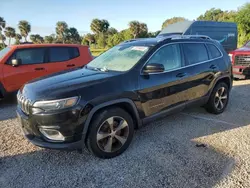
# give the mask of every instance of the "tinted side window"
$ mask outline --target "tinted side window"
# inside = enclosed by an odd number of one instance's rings
[[[181,57],[180,48],[178,44],[171,44],[173,45],[168,45],[161,48],[157,51],[149,61],[148,64],[156,63],[165,65],[164,66],[165,70],[170,70],[174,69],[179,68],[182,66],[181,63]]]
[[[184,51],[187,62],[185,63],[188,65],[190,65],[205,61],[209,60],[208,55],[205,45],[201,43],[184,43],[183,46]]]
[[[218,49],[218,48],[211,44],[207,44],[208,49],[210,53],[212,59],[217,58],[221,56],[221,53]]]
[[[69,48],[70,55],[70,59],[72,59],[80,56],[79,49],[75,47],[69,47],[68,50]]]
[[[59,62],[66,61],[70,59],[70,56],[69,51],[67,47],[53,47],[49,49],[49,52],[50,62]]]
[[[16,59],[21,59],[22,63],[22,65],[33,64],[39,64],[44,62],[44,58],[45,54],[44,51],[46,51],[42,48],[34,48],[32,49],[24,49],[16,51],[15,55],[14,55]]]

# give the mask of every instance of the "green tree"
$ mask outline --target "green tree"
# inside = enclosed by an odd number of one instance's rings
[[[10,38],[9,39],[9,43],[8,43],[10,46],[11,42],[11,38],[14,38],[15,36],[15,29],[11,27],[6,27],[4,32],[6,37]]]
[[[107,41],[107,45],[108,47],[112,47],[122,42],[123,41],[123,37],[121,33],[117,33],[113,35],[109,35]]]
[[[221,13],[220,18],[219,16],[218,21],[231,22],[235,22],[236,20],[237,12],[235,11],[223,11],[225,12]]]
[[[236,17],[236,20],[238,24],[239,38],[239,44],[242,45],[248,40],[250,39],[250,7],[250,3],[246,3],[246,4],[239,8],[238,13]]]
[[[205,14],[201,15],[196,19],[198,20],[213,21],[219,21],[220,17],[223,15],[223,11],[221,9],[217,9],[213,8],[211,9],[206,11]]]
[[[0,33],[5,27],[6,23],[3,17],[0,17]]]
[[[89,33],[87,33],[87,34],[83,36],[83,40],[84,39],[89,42],[88,43],[89,47],[92,43],[95,43],[95,36],[93,34]]]
[[[83,35],[81,44],[84,45],[89,45],[89,41],[87,40],[86,39]]]
[[[122,39],[125,40],[129,40],[133,38],[133,36],[130,29],[124,29],[126,30],[122,30],[120,33]]]
[[[168,25],[173,24],[177,22],[179,22],[187,20],[186,18],[182,17],[172,17],[174,18],[167,19],[163,22],[162,27],[162,29],[166,28]]]
[[[106,42],[104,34],[99,34],[97,38],[97,44],[99,48],[105,48],[106,44]]]
[[[129,28],[131,32],[131,33],[133,36],[133,38],[141,37],[145,37],[147,35],[148,29],[146,24],[145,23],[141,23],[138,21],[132,21],[130,22],[129,23]]]
[[[15,36],[15,44],[20,44],[22,42],[20,42],[22,38],[22,36],[21,35],[17,33]]]
[[[108,35],[113,35],[119,32],[114,28],[112,27],[108,29],[107,32]]]
[[[65,43],[66,37],[68,30],[68,25],[67,23],[63,21],[59,21],[58,23],[57,21],[56,28],[57,40],[63,42],[61,43]]]
[[[66,39],[67,43],[78,44],[82,43],[81,42],[81,38],[76,28],[72,27],[70,28],[69,28],[66,35]]]
[[[44,42],[47,43],[53,43],[54,41],[54,37],[51,35],[47,36],[44,37]]]
[[[38,34],[32,34],[34,35],[30,35],[30,39],[33,43],[38,44],[42,44],[44,41],[43,37]]]
[[[31,30],[31,25],[29,24],[30,23],[24,20],[21,20],[18,25],[19,31],[20,29],[21,36],[25,38],[25,42],[27,42],[27,37]]]

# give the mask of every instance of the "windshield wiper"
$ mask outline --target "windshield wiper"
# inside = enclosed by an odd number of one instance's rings
[[[108,72],[109,70],[105,67],[101,68],[95,67],[84,66],[88,69],[98,71],[104,72]]]

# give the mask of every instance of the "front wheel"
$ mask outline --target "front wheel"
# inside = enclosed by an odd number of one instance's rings
[[[227,106],[229,98],[229,89],[227,84],[223,82],[219,82],[215,87],[212,92],[208,102],[205,107],[208,112],[215,114],[219,114],[223,112]]]
[[[94,116],[89,128],[90,128],[89,133],[87,137],[87,146],[90,152],[96,156],[102,158],[110,158],[118,156],[126,150],[130,144],[132,140],[134,132],[134,124],[132,119],[130,115],[124,110],[120,108],[111,108],[103,110]]]

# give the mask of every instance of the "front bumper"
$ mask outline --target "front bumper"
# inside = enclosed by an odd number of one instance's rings
[[[233,66],[233,74],[235,78],[245,79],[246,78],[250,78],[250,67],[248,66],[249,67],[245,66]]]
[[[55,113],[45,114],[46,113],[41,114],[37,114],[27,115],[21,110],[18,105],[17,111],[17,115],[22,129],[25,136],[31,143],[40,147],[56,149],[81,149],[84,145],[83,141],[85,137],[82,133],[83,127],[85,121],[85,117],[81,116],[81,112],[80,108],[75,107],[74,109],[68,109],[68,110]],[[57,141],[48,139],[45,135],[42,134],[40,130],[41,128],[58,131],[66,138],[62,141]]]

